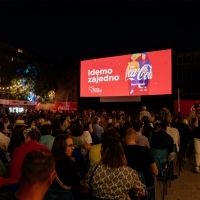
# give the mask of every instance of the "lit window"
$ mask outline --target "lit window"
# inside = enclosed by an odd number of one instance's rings
[[[20,53],[23,53],[23,50],[18,48],[18,52]]]
[[[11,57],[11,61],[14,61],[14,59],[15,58]]]

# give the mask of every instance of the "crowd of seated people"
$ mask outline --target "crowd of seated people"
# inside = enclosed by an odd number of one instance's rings
[[[145,178],[147,187],[150,187],[153,183],[152,175],[157,176],[158,170],[153,156],[150,150],[152,148],[164,148],[168,150],[169,157],[169,161],[173,161],[174,167],[172,178],[176,180],[176,169],[177,153],[183,150],[186,160],[186,153],[191,140],[191,129],[189,125],[183,122],[183,118],[172,116],[170,119],[168,110],[165,106],[162,111],[162,115],[158,114],[150,117],[146,107],[144,105],[141,112],[137,115],[133,115],[127,114],[123,111],[114,111],[110,114],[105,112],[96,112],[89,110],[80,109],[76,112],[70,114],[60,113],[52,113],[48,111],[29,111],[21,115],[12,115],[0,116],[0,139],[1,159],[7,170],[9,175],[0,175],[0,188],[4,188],[13,183],[20,182],[20,170],[23,166],[24,159],[29,152],[36,150],[42,150],[52,152],[55,159],[55,170],[57,174],[51,184],[50,188],[58,190],[67,190],[71,191],[75,199],[87,199],[87,195],[83,194],[82,189],[84,185],[86,191],[92,188],[94,199],[126,199],[126,197],[133,199],[137,196],[144,196],[144,191],[145,187],[140,181],[136,172],[142,172]],[[198,130],[198,118],[193,124],[193,130]],[[108,174],[104,178],[102,174]],[[92,176],[92,184],[89,183]],[[5,132],[9,129],[9,134]],[[175,144],[176,151],[173,150]],[[113,180],[122,180],[116,182]],[[161,116],[165,115],[165,119]],[[132,177],[131,182],[128,181]]]

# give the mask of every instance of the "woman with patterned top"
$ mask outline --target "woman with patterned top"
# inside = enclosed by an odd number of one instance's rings
[[[101,154],[101,160],[99,166],[95,165],[91,166],[87,174],[86,175],[85,180],[82,184],[87,187],[91,189],[93,194],[94,199],[107,199],[112,200],[110,199],[119,200],[130,200],[129,193],[134,196],[145,196],[145,186],[141,182],[136,171],[131,168],[127,166],[127,161],[124,153],[123,148],[119,140],[114,137],[107,137],[102,139]],[[92,173],[93,177],[91,178]]]

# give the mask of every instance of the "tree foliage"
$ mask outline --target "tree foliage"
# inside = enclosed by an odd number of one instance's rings
[[[18,99],[20,98],[27,99],[31,91],[31,94],[35,94],[35,96],[40,96],[44,99],[48,97],[48,92],[51,90],[56,90],[58,81],[59,80],[62,73],[60,66],[57,64],[56,66],[54,63],[37,61],[35,63],[29,64],[24,65],[24,66],[17,67],[15,76],[11,82],[12,86],[11,90],[11,94],[16,98]]]

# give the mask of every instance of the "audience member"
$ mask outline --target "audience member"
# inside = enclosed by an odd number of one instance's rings
[[[56,160],[56,167],[55,167],[57,174],[56,178],[53,182],[51,189],[60,190],[66,189],[67,190],[71,190],[76,197],[76,187],[78,187],[80,183],[81,177],[77,170],[76,163],[71,159],[72,153],[74,149],[74,146],[72,138],[69,135],[65,134],[61,134],[57,136],[56,137],[51,150]]]
[[[8,146],[8,151],[10,154],[11,161],[12,161],[13,153],[16,148],[20,146],[25,142],[25,138],[23,132],[24,131],[20,129],[16,129],[14,130],[13,130],[10,140],[10,142]]]
[[[195,172],[198,173],[200,173],[200,108],[196,109],[196,116],[194,124],[194,132],[193,130],[194,143],[195,159],[196,164],[195,168]]]
[[[87,160],[88,152],[88,150],[90,150],[92,142],[92,139],[90,134],[89,131],[84,131],[84,127],[81,125],[76,124],[71,127],[71,132],[72,138],[74,145],[75,149],[79,149],[85,161]]]
[[[133,123],[133,127],[136,132],[136,144],[140,146],[145,146],[149,148],[150,148],[150,144],[147,137],[143,135],[142,134],[143,127],[143,123],[139,121],[137,122],[135,122]]]
[[[98,136],[99,139],[101,139],[101,135],[104,133],[104,129],[99,125],[100,121],[100,118],[97,116],[95,116],[92,121],[92,125],[93,131],[92,136]]]
[[[43,200],[44,197],[46,193],[53,181],[56,175],[55,168],[55,161],[54,156],[50,153],[52,152],[42,149],[44,150],[35,150],[30,152],[25,155],[22,166],[21,170],[20,181],[20,186],[18,190],[14,193],[13,194],[3,193],[0,194],[0,199],[5,200]]]
[[[55,137],[52,136],[52,129],[51,125],[47,124],[43,124],[45,125],[41,126],[40,130],[41,136],[40,142],[39,143],[47,147],[51,150]]]
[[[149,121],[152,122],[153,121],[151,115],[147,110],[146,106],[142,106],[142,110],[139,114],[139,118],[141,122],[142,120],[142,119],[144,116],[148,117]]]
[[[124,149],[126,157],[128,162],[128,166],[134,169],[139,172],[142,172],[144,176],[147,187],[149,187],[153,185],[153,179],[152,175],[158,176],[158,170],[153,156],[149,148],[145,146],[140,146],[136,145],[136,133],[134,129],[130,128],[129,128],[125,130],[123,139],[124,141]]]
[[[162,118],[162,120],[166,120],[169,124],[171,121],[171,113],[168,108],[164,105],[163,105],[161,110],[160,113],[160,114]]]
[[[31,151],[41,149],[49,150],[46,146],[40,145],[39,142],[41,136],[39,132],[37,131],[31,131],[29,132],[28,132],[26,137],[25,139],[25,143],[15,149],[13,153],[12,162],[11,166],[10,173],[9,177],[12,178],[19,179],[20,175],[20,170],[22,166],[23,161],[26,154]]]
[[[131,189],[132,195],[139,196],[143,196],[145,192],[144,193],[145,186],[141,182],[136,171],[127,166],[127,161],[120,141],[114,137],[107,137],[102,139],[101,154],[101,160],[99,164],[91,166],[87,174],[86,173],[85,181],[81,183],[89,190],[91,186],[94,197],[100,199],[129,199],[128,194]],[[91,179],[92,173],[93,174],[92,181]]]
[[[186,152],[188,148],[189,144],[191,140],[191,127],[190,129],[189,125],[185,124],[183,121],[183,116],[179,116],[178,121],[178,128],[180,135],[180,151],[184,154],[184,158],[182,159],[186,160],[187,159],[186,156]]]
[[[174,168],[172,173],[172,179],[176,179],[179,177],[176,175],[174,175],[175,171],[175,168],[177,160],[177,155],[174,151],[173,153],[173,146],[174,142],[172,137],[166,132],[166,123],[164,122],[160,122],[162,123],[157,123],[157,130],[153,133],[152,134],[150,142],[151,146],[151,148],[163,149],[167,149],[169,157],[168,156],[169,161],[173,161],[173,166]]]
[[[4,134],[3,133],[4,127],[4,123],[2,122],[0,122],[0,148],[4,151],[6,151],[10,142],[10,138]]]
[[[99,163],[101,159],[101,143],[99,144],[92,145],[92,146],[89,153],[89,157],[90,165],[99,164]],[[120,141],[121,139],[119,133],[113,128],[111,128],[109,129],[102,134],[102,136],[101,140],[102,140],[107,137],[112,137],[118,139]]]

